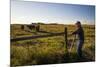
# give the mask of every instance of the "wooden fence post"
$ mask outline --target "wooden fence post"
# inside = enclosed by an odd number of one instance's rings
[[[24,25],[21,25],[21,30],[24,30]]]
[[[36,31],[39,32],[40,30],[40,25],[38,24],[36,28]]]
[[[68,49],[67,44],[68,46],[67,39],[67,27],[65,27],[65,33],[64,31],[65,35],[65,41],[66,53],[68,53]]]

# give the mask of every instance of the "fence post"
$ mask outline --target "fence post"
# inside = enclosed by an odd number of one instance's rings
[[[36,31],[39,32],[40,30],[40,25],[38,24],[36,28]]]
[[[24,25],[21,25],[21,30],[24,30]]]
[[[67,27],[65,27],[65,32],[64,30],[65,36],[65,43],[66,51],[66,55],[68,53],[68,49],[67,44],[68,46],[67,41]]]

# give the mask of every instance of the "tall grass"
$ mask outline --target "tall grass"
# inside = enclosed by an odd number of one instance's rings
[[[74,62],[79,61],[77,55],[76,48],[75,44],[70,53],[70,54],[65,52],[68,52],[66,51],[64,36],[54,36],[56,37],[51,37],[43,38],[28,40],[15,42],[11,42],[11,64],[12,66],[21,65],[31,65],[44,64],[48,64],[63,63]],[[79,60],[82,61],[94,61],[95,59],[95,30],[94,26],[88,25],[84,25],[83,28],[84,26],[85,36],[85,41],[83,50],[83,54],[85,58],[86,59]],[[75,29],[76,28],[72,25],[66,25],[68,26],[64,25],[41,25],[40,28],[40,30],[44,30],[50,32],[62,32],[64,31],[64,27],[67,27],[68,29],[68,34],[72,33]],[[16,37],[27,36],[31,35],[35,36],[36,34],[32,33],[26,32],[20,29],[20,25],[11,25],[11,37]],[[37,32],[37,35],[43,35],[43,33],[39,33]],[[73,35],[72,37],[68,36],[68,39],[73,39]],[[68,56],[66,58],[66,54],[70,56]],[[26,30],[28,30],[27,27]],[[33,30],[35,33],[34,29]]]

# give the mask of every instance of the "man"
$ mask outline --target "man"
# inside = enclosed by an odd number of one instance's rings
[[[81,25],[81,23],[82,22],[78,21],[75,23],[76,29],[77,27],[76,31],[73,32],[72,35],[78,35],[78,39],[77,48],[77,53],[79,58],[82,58],[82,49],[84,42],[84,31]]]

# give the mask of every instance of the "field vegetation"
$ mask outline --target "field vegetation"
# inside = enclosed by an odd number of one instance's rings
[[[95,26],[93,25],[83,25],[84,30],[85,34],[85,42],[83,48],[83,54],[84,58],[79,60],[77,56],[76,49],[76,47],[77,37],[76,40],[74,43],[74,46],[71,51],[69,56],[66,56],[66,54],[68,55],[69,53],[66,53],[65,40],[64,36],[58,36],[42,38],[34,39],[25,40],[21,41],[11,42],[11,66],[22,65],[32,65],[49,64],[66,63],[78,62],[95,61]],[[45,35],[49,34],[48,33],[44,33],[38,32],[34,29],[32,30],[28,29],[24,23],[25,29],[26,30],[22,30],[21,27],[22,24],[11,24],[11,38],[23,37],[28,36]],[[75,26],[73,25],[54,24],[38,24],[40,25],[40,29],[41,31],[45,31],[49,32],[56,33],[64,32],[64,28],[67,27],[68,31],[68,40],[74,38],[74,36],[69,36],[69,34],[70,34],[75,30]]]

